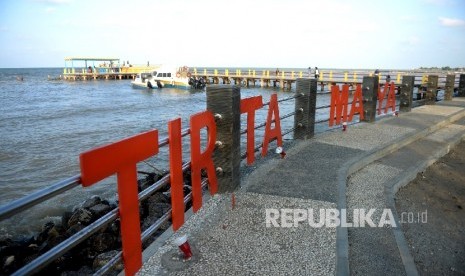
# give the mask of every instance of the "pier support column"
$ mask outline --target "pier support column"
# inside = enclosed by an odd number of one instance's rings
[[[240,86],[212,85],[207,87],[206,91],[207,101],[207,110],[215,114],[217,131],[217,147],[213,154],[213,160],[218,172],[217,174],[218,180],[218,190],[220,193],[225,192],[233,192],[240,184],[240,164],[241,160],[240,145]]]
[[[376,116],[376,109],[378,90],[379,84],[379,80],[378,76],[374,77],[365,76],[363,79],[362,87],[363,101],[363,105],[364,119],[360,121],[369,122],[375,122]]]
[[[308,139],[314,136],[315,122],[316,106],[317,84],[316,79],[300,78],[296,80],[296,95],[303,95],[295,99],[295,105],[294,128],[294,139]]]
[[[465,74],[461,74],[459,79],[458,96],[459,97],[465,97]]]
[[[445,91],[444,96],[444,100],[452,100],[453,95],[454,91],[455,79],[455,74],[449,74],[446,76]]]
[[[436,98],[438,83],[438,76],[436,75],[429,75],[428,78],[426,95],[426,99],[425,104],[428,105],[434,105],[436,102]]]
[[[410,112],[412,107],[413,96],[414,82],[415,76],[403,76],[402,81],[402,83],[400,89],[400,105],[399,110],[402,112]]]

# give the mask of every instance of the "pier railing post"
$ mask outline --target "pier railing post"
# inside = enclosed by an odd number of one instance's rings
[[[445,91],[444,96],[444,100],[452,100],[454,90],[455,80],[455,74],[449,74],[446,76]]]
[[[378,95],[379,83],[379,76],[363,76],[362,91],[364,104],[363,105],[364,119],[360,121],[369,122],[374,122],[376,118],[376,107]]]
[[[212,85],[207,87],[206,91],[207,99],[207,110],[211,111],[215,116],[217,129],[217,149],[214,151],[213,158],[214,163],[217,168],[218,192],[230,192],[235,190],[240,184],[240,164],[241,160],[240,147],[240,87],[228,85]]]
[[[317,79],[298,78],[296,81],[296,93],[297,95],[301,94],[302,96],[296,98],[295,103],[294,130],[294,139],[308,139],[314,136],[315,123],[316,105],[317,83]]]
[[[426,98],[425,104],[430,105],[434,105],[436,102],[436,98],[438,83],[438,76],[436,75],[429,75],[428,78],[426,95],[425,100]]]
[[[400,106],[399,110],[402,112],[410,112],[412,107],[413,96],[414,84],[415,76],[403,76],[402,81],[402,83],[400,89]]]
[[[460,74],[459,83],[458,93],[458,97],[465,97],[465,74]]]

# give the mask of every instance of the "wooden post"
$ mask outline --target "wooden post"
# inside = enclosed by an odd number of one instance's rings
[[[400,106],[399,110],[402,112],[410,112],[412,107],[413,95],[414,84],[415,76],[403,76],[402,80],[402,84],[400,88]]]
[[[458,93],[458,97],[465,97],[465,74],[460,74],[459,83]]]
[[[296,95],[302,94],[303,95],[295,99],[295,105],[294,128],[294,139],[308,139],[314,136],[315,122],[316,106],[317,84],[317,79],[299,78],[296,81]]]
[[[363,79],[362,87],[363,101],[364,102],[363,106],[364,118],[362,121],[367,122],[375,122],[376,116],[376,111],[377,97],[379,86],[379,77],[375,76],[371,77],[365,76]]]
[[[434,105],[436,102],[436,98],[438,83],[438,76],[436,75],[429,75],[428,78],[426,95],[426,99],[425,104],[430,105]]]
[[[206,93],[207,97],[207,109],[215,115],[217,128],[217,147],[213,154],[213,158],[218,174],[218,191],[221,193],[234,191],[240,184],[240,164],[241,160],[240,145],[240,87],[227,85],[212,85],[207,87]]]
[[[452,100],[453,95],[454,91],[455,79],[455,74],[449,74],[446,76],[445,91],[444,96],[444,100]]]

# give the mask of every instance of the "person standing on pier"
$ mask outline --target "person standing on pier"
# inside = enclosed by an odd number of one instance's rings
[[[319,80],[317,79],[319,79],[319,74],[320,76],[319,71],[318,67],[315,67],[315,79]]]
[[[311,78],[312,73],[311,75],[312,71],[311,67],[308,67],[308,78]]]

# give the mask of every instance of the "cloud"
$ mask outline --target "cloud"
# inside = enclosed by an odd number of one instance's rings
[[[451,4],[452,2],[449,0],[425,0],[423,1],[429,4],[438,5],[442,6]]]
[[[40,2],[40,3],[56,5],[69,4],[73,1],[69,0],[35,0],[35,2]]]
[[[465,27],[465,20],[458,19],[452,18],[439,17],[440,24],[443,26],[450,27]]]
[[[45,12],[49,14],[53,13],[57,10],[55,9],[57,8],[49,7],[45,9]]]
[[[414,46],[419,44],[420,40],[417,36],[410,36],[407,41],[408,44]]]

